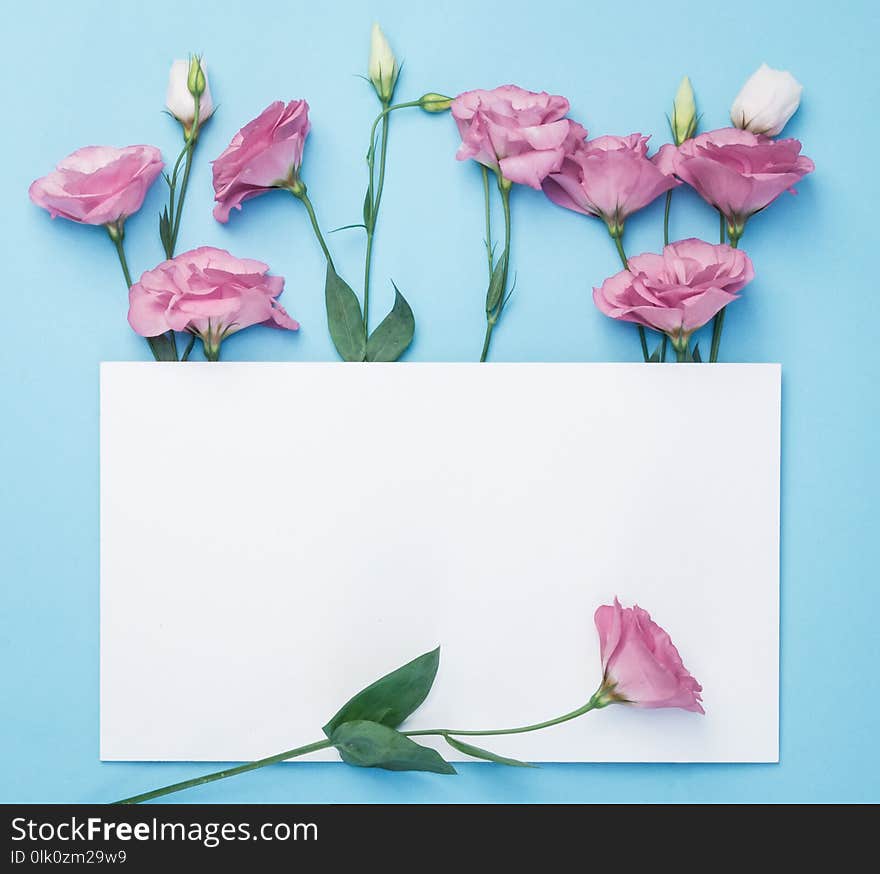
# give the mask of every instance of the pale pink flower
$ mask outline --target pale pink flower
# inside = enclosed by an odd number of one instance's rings
[[[538,189],[548,174],[561,168],[565,154],[586,137],[587,132],[581,125],[565,117],[570,107],[569,100],[560,96],[531,92],[513,85],[506,85],[490,90],[476,90],[462,93],[452,101],[451,110],[462,138],[462,144],[456,155],[458,160],[472,159],[501,174],[504,179]]]
[[[274,101],[256,118],[240,129],[224,152],[213,163],[213,183],[216,204],[213,217],[225,224],[232,208],[241,209],[242,202],[276,188],[289,186],[298,180],[305,144],[310,128],[308,115],[309,107],[305,100],[294,100],[285,105],[282,101]]]
[[[766,207],[787,190],[794,194],[794,185],[815,168],[813,161],[800,153],[802,145],[797,139],[776,140],[738,128],[723,128],[702,134],[686,141],[679,147],[669,144],[663,146],[656,157],[657,164],[665,173],[673,173],[696,190],[706,201],[720,211],[726,218],[733,237],[739,237],[748,218]]]
[[[616,597],[613,605],[600,606],[595,612],[595,623],[599,634],[604,683],[599,694],[604,703],[619,701],[645,708],[677,708],[700,713],[705,713],[701,704],[701,686],[685,667],[679,654],[668,633],[653,621],[649,613],[638,606],[623,609]]]
[[[667,334],[676,344],[686,339],[692,332],[706,324],[714,315],[738,297],[737,293],[755,276],[752,262],[745,252],[725,244],[712,244],[692,238],[667,245],[661,254],[645,253],[628,259],[628,268],[605,280],[601,287],[594,289],[594,302],[603,313],[613,318],[636,323]]]
[[[32,183],[28,192],[32,201],[49,212],[52,218],[59,216],[80,223],[92,225],[114,225],[140,210],[148,190],[164,167],[159,149],[148,145],[134,145],[121,148],[106,146],[90,146],[79,149],[60,162],[54,171]]]
[[[293,330],[300,326],[276,300],[284,288],[284,277],[267,275],[268,265],[256,260],[236,258],[227,251],[211,247],[202,247],[178,255],[143,274],[130,288],[128,321],[134,330],[145,337],[157,336],[168,331],[187,331],[201,337],[208,359],[216,359],[222,341],[231,334],[256,324]]]
[[[635,133],[627,137],[605,136],[579,143],[567,154],[559,171],[549,174],[543,184],[544,193],[554,202],[566,208],[603,219],[613,234],[620,234],[627,218],[650,203],[662,194],[679,184],[672,174],[664,173],[647,155],[647,137]]]

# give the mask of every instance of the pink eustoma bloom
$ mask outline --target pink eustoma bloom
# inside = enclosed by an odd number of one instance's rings
[[[570,107],[569,101],[561,96],[532,92],[513,85],[504,85],[491,90],[474,90],[461,94],[452,101],[451,110],[461,136],[462,144],[456,155],[458,160],[472,159],[498,173],[507,181],[539,189],[547,175],[560,169],[566,153],[587,136],[587,131],[578,123],[565,117]]]
[[[667,245],[661,254],[647,253],[628,259],[628,268],[605,280],[601,287],[594,289],[594,303],[604,314],[616,319],[632,322],[665,333],[677,344],[686,339],[738,296],[739,291],[755,277],[751,259],[742,251],[725,244],[712,244],[692,238]]]
[[[587,215],[599,217],[605,222],[613,235],[620,235],[627,218],[679,184],[673,175],[663,172],[652,159],[647,158],[647,137],[635,133],[627,137],[605,136],[578,143],[566,156],[560,170],[548,175],[543,184],[543,190],[550,200],[563,207]]]
[[[678,708],[693,712],[704,713],[701,701],[701,686],[685,667],[679,654],[668,633],[652,620],[649,613],[636,605],[630,608],[623,608],[616,597],[613,604],[600,606],[595,612],[595,623],[598,630],[603,671],[603,684],[600,694],[606,703],[619,701],[645,708]]]
[[[241,209],[242,202],[275,188],[291,186],[298,180],[305,144],[310,128],[308,103],[304,100],[294,100],[286,104],[281,101],[274,101],[258,116],[238,131],[222,154],[213,163],[213,184],[216,204],[213,217],[224,224],[228,221],[231,208]]]
[[[30,199],[37,205],[47,210],[52,218],[59,216],[80,223],[99,226],[117,225],[141,208],[148,190],[160,173],[164,165],[159,149],[148,145],[134,145],[121,148],[106,146],[90,146],[79,149],[62,160],[54,171],[34,181],[29,189]]]
[[[702,134],[683,143],[679,147],[669,144],[663,146],[656,157],[657,164],[664,172],[673,173],[697,191],[701,197],[725,216],[732,239],[738,239],[748,219],[757,212],[764,209],[785,191],[795,193],[794,185],[816,168],[812,160],[800,154],[802,146],[797,139],[775,139],[736,128],[723,128]]]
[[[157,336],[170,330],[191,332],[202,339],[207,357],[215,361],[222,341],[231,334],[256,324],[293,330],[300,326],[276,300],[284,288],[284,277],[267,275],[268,265],[256,260],[236,258],[227,251],[211,247],[202,247],[181,254],[144,273],[130,289],[128,321],[134,330],[145,337]]]

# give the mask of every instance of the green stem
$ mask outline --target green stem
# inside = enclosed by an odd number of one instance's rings
[[[506,302],[507,284],[510,256],[511,236],[510,183],[506,184],[500,174],[497,181],[502,200],[505,234],[505,244],[502,256],[503,261],[502,272],[502,285],[500,298],[493,311],[487,313],[487,327],[479,363],[483,363],[487,360],[492,334]],[[494,270],[490,274],[490,288],[492,275]]]
[[[719,211],[720,227],[720,236],[719,243],[724,244],[726,240],[725,230],[726,232],[726,222],[725,217],[723,213]]]
[[[726,306],[718,312],[714,317],[709,359],[710,363],[717,363],[724,324],[726,310]],[[725,238],[725,226],[726,222],[723,214],[719,213],[721,220],[721,243],[723,243]],[[737,248],[739,239],[735,234],[730,237],[729,243],[732,248]]]
[[[194,145],[194,141],[186,147],[186,155],[183,176],[180,187],[180,191],[177,204],[176,213],[173,218],[173,222],[168,257],[173,257],[179,233],[182,216],[182,210],[187,190],[193,159]]]
[[[614,240],[616,248],[624,269],[628,269],[628,260],[622,242],[622,234],[618,233],[612,233],[612,239]],[[637,325],[639,339],[644,361],[647,362],[650,360],[645,329],[642,325]]]
[[[484,363],[487,357],[491,339],[492,333],[494,329],[495,322],[490,319],[487,322],[486,333],[485,331],[484,342],[480,358],[480,363]]]
[[[380,122],[392,112],[400,109],[420,106],[420,102],[416,100],[385,106],[380,114],[375,118],[371,128],[370,141],[370,155],[374,150],[374,145],[376,131]]]
[[[688,353],[687,346],[676,348],[677,362],[684,363],[688,361]]]
[[[167,334],[145,338],[156,361],[177,361],[176,337],[170,330]],[[132,286],[132,280],[124,249],[124,230],[121,224],[114,226],[105,226],[116,250],[127,288]]]
[[[332,743],[328,740],[322,740],[262,759],[216,772],[189,780],[183,781],[118,801],[117,804],[137,804],[180,791],[244,773],[323,749],[328,748]]]
[[[364,274],[364,288],[363,311],[365,335],[369,336],[369,306],[373,240],[383,191],[386,167],[388,137],[390,118],[389,113],[383,111],[381,118],[382,122],[381,145],[379,164],[379,179],[374,190],[375,156],[374,140],[375,134],[375,121],[371,133],[371,141],[369,167],[370,185],[370,211],[366,229],[366,244]]]
[[[127,288],[133,285],[124,249],[123,236],[121,231],[119,232],[111,231],[108,227],[108,232],[116,250]]]
[[[374,119],[370,133],[368,157],[369,173],[368,198],[370,206],[369,220],[366,225],[366,234],[367,238],[365,255],[363,316],[365,333],[369,335],[369,310],[371,271],[373,240],[384,186],[390,113],[400,109],[420,106],[420,101],[416,100],[391,105],[383,104],[383,111]],[[375,144],[377,129],[380,122],[382,126],[378,181],[374,183],[375,171]]]
[[[537,723],[512,728],[483,730],[433,729],[414,730],[402,733],[409,737],[438,735],[469,736],[492,736],[511,735],[525,733],[543,729],[572,720],[600,706],[597,700],[598,693],[584,705],[559,717]]]
[[[166,256],[169,260],[173,257],[179,232],[182,215],[182,210],[188,186],[194,151],[198,133],[200,106],[200,96],[195,96],[194,101],[194,118],[189,134],[185,134],[185,141],[184,146],[177,158],[171,178],[168,214],[171,222],[168,244],[166,248]],[[179,196],[175,208],[175,202],[177,191],[177,180],[181,162],[185,157],[184,175],[181,184]]]
[[[484,193],[485,215],[485,225],[486,233],[485,242],[487,254],[489,278],[491,282],[494,269],[494,259],[491,232],[491,218],[490,195],[488,169],[485,165],[481,165]]]
[[[328,739],[315,742],[255,761],[173,784],[121,800],[116,804],[138,804],[187,789],[213,782],[275,764],[332,746],[332,741]],[[405,737],[437,736],[495,736],[520,734],[543,729],[572,720],[593,710],[608,705],[609,701],[600,699],[603,690],[598,690],[586,704],[561,716],[541,722],[518,727],[499,729],[466,730],[440,728],[415,730],[402,732]]]
[[[303,204],[309,216],[310,222],[317,240],[330,267],[335,271],[335,267],[328,247],[321,231],[315,212],[314,208],[304,186],[300,182],[301,190],[297,191],[292,187],[289,189]]]
[[[660,358],[661,362],[665,362],[666,360],[668,341],[668,335],[664,334],[661,341],[661,351]]]
[[[664,242],[664,246],[669,245],[669,224],[672,194],[671,188],[666,194],[663,228]]]

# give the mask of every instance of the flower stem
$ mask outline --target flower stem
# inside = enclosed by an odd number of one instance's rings
[[[262,759],[170,785],[121,800],[116,804],[136,804],[198,786],[244,773],[284,761],[329,747],[332,743],[328,740],[321,740]]]
[[[182,216],[182,210],[187,190],[192,165],[194,148],[195,143],[192,140],[185,148],[186,153],[183,177],[181,182],[179,195],[176,209],[176,213],[173,219],[173,224],[168,255],[169,258],[173,257],[179,233]]]
[[[303,204],[309,216],[310,222],[317,240],[330,267],[335,269],[331,254],[322,233],[311,201],[303,185],[300,190],[289,189]]]
[[[490,282],[492,277],[494,269],[494,260],[491,231],[491,216],[490,193],[488,169],[485,165],[481,165],[484,194],[485,216],[485,228],[486,232],[485,243],[487,253],[488,269]]]
[[[399,109],[421,106],[417,100],[390,105],[384,102],[382,112],[375,118],[370,131],[370,144],[368,153],[369,181],[368,191],[369,215],[365,226],[367,238],[365,256],[363,317],[365,333],[369,335],[369,309],[373,240],[384,187],[390,117],[390,113]],[[375,181],[375,144],[377,129],[380,122],[382,126],[378,181]]]
[[[502,271],[502,285],[500,298],[492,311],[487,311],[487,326],[480,358],[480,363],[484,363],[487,359],[491,338],[496,324],[507,301],[507,281],[510,257],[511,235],[510,184],[505,184],[500,174],[498,180],[503,209],[505,233],[505,246],[501,257],[503,262]],[[490,274],[490,288],[494,271],[494,267]]]
[[[137,804],[184,790],[255,770],[327,748],[333,745],[331,740],[326,739],[289,750],[258,760],[188,780],[172,784],[118,801],[117,804]],[[407,737],[438,736],[495,736],[520,734],[543,729],[572,720],[591,711],[606,706],[610,701],[601,699],[602,692],[600,688],[586,704],[561,716],[541,722],[512,728],[471,730],[442,728],[405,731],[401,733]]]
[[[718,312],[714,317],[709,359],[710,363],[716,363],[718,358],[726,311],[726,307]],[[726,221],[724,215],[719,212],[720,218],[720,242],[725,243],[725,227]],[[739,236],[730,236],[729,244],[733,249],[738,247]]]
[[[572,720],[600,706],[597,700],[598,693],[584,705],[570,712],[555,718],[541,722],[512,728],[476,730],[440,729],[426,729],[403,732],[407,737],[428,736],[436,735],[443,736],[449,735],[458,736],[495,736],[521,734],[546,728]]]
[[[669,245],[669,224],[672,194],[671,188],[666,194],[663,226],[664,246]]]
[[[169,331],[165,334],[154,337],[145,337],[155,360],[160,361],[178,361],[176,339],[173,332]],[[121,223],[114,225],[106,225],[108,234],[116,250],[127,288],[132,286],[132,280],[124,249],[124,230]]]
[[[181,222],[183,205],[187,191],[195,146],[198,134],[200,105],[201,99],[198,95],[194,97],[194,117],[189,133],[185,135],[184,145],[176,160],[171,179],[168,212],[170,226],[165,247],[166,259],[172,259],[175,250]],[[181,163],[185,159],[184,173],[178,197],[177,192],[177,181]]]
[[[491,340],[492,333],[494,329],[495,322],[490,319],[487,322],[486,331],[484,337],[484,341],[480,358],[480,363],[484,363],[486,360]]]
[[[622,242],[622,233],[612,233],[612,239],[614,240],[617,251],[623,266],[624,270],[628,270],[628,260]],[[639,339],[644,361],[647,362],[650,360],[645,329],[642,325],[637,325]]]
[[[373,240],[384,186],[390,118],[389,112],[384,111],[381,115],[382,126],[379,165],[379,178],[374,189],[375,157],[374,139],[375,135],[375,121],[371,133],[371,142],[369,156],[369,189],[370,207],[368,220],[366,224],[366,244],[364,274],[364,288],[363,311],[365,335],[369,336],[369,306]]]

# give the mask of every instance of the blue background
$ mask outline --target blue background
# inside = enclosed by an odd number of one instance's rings
[[[665,116],[682,73],[692,76],[705,129],[724,125],[729,104],[744,80],[763,61],[793,71],[805,86],[803,105],[785,133],[801,138],[818,171],[750,224],[742,244],[756,264],[757,278],[728,313],[722,360],[784,363],[781,760],[779,765],[552,765],[535,772],[467,764],[456,778],[359,770],[332,764],[277,767],[177,796],[180,801],[563,801],[878,801],[878,664],[876,542],[878,376],[875,341],[880,295],[876,273],[878,92],[877,5],[867,2],[793,7],[779,0],[740,0],[736,4],[535,2],[425,4],[376,0],[372,4],[156,0],[140,4],[19,4],[4,41],[5,133],[0,142],[4,220],[0,533],[2,544],[0,799],[7,801],[105,801],[211,770],[203,764],[100,764],[98,753],[98,362],[148,359],[147,347],[126,325],[126,297],[113,250],[103,231],[49,218],[27,200],[27,186],[73,149],[88,144],[155,143],[170,161],[179,149],[179,127],[162,112],[168,64],[191,51],[205,52],[218,113],[203,132],[177,251],[208,243],[266,261],[288,280],[283,300],[302,325],[299,335],[253,328],[223,345],[226,360],[327,360],[335,357],[326,331],[322,288],[323,264],[302,208],[281,192],[249,202],[225,227],[213,221],[210,166],[236,130],[274,99],[308,98],[313,124],[303,173],[325,229],[358,221],[365,183],[366,136],[378,104],[364,81],[371,21],[380,20],[404,66],[397,99],[511,83],[566,95],[591,134],[653,132],[655,147],[667,140]],[[376,244],[373,325],[392,302],[392,276],[416,310],[418,329],[409,360],[474,360],[482,342],[485,275],[479,171],[453,160],[458,138],[451,119],[407,109],[394,115],[388,182]],[[617,256],[601,225],[551,205],[540,193],[518,188],[513,196],[516,293],[494,338],[495,360],[629,361],[639,356],[634,331],[599,315],[589,289],[618,268]],[[159,182],[126,230],[134,275],[162,260],[155,223],[166,193]],[[691,191],[674,195],[672,234],[716,239],[717,218]],[[663,199],[629,221],[626,242],[630,254],[660,248]],[[363,238],[352,230],[330,238],[340,270],[359,288]],[[185,517],[211,496],[183,488],[171,511]]]

